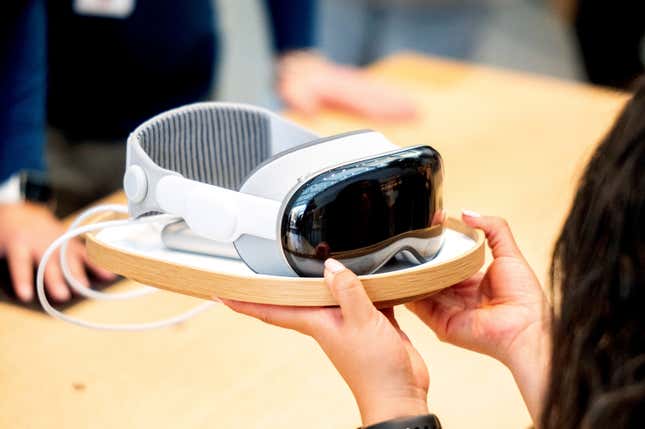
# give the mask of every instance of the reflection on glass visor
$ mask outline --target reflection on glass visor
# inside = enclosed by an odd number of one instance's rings
[[[374,272],[400,251],[420,262],[427,261],[436,255],[442,245],[444,217],[442,197],[443,174],[441,156],[429,146],[419,146],[376,157],[340,166],[317,175],[300,186],[286,204],[281,227],[281,238],[285,257],[294,270],[301,276],[322,276],[324,260],[330,257],[337,259],[359,275]]]

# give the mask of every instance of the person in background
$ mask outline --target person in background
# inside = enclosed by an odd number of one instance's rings
[[[582,80],[583,74],[578,59],[577,47],[567,24],[556,17],[548,3],[567,0],[325,0],[319,6],[318,21],[320,48],[331,59],[356,65],[367,64],[384,57],[397,54],[403,51],[442,57],[547,75],[565,79]]]
[[[463,222],[484,231],[494,260],[483,273],[407,306],[443,341],[493,357],[509,368],[517,384],[536,427],[544,429],[645,428],[645,276],[645,173],[645,81],[641,81],[640,87],[586,167],[570,212],[554,248],[551,277],[556,308],[551,308],[538,280],[517,246],[508,224],[502,219],[464,211]],[[425,363],[398,325],[392,308],[378,310],[373,306],[359,278],[334,259],[325,262],[325,281],[341,308],[301,308],[223,301],[232,309],[275,325],[296,330],[314,338],[350,387],[360,410],[363,426],[376,428],[440,427],[435,415],[428,415],[427,396],[430,381]]]
[[[120,188],[125,162],[125,141],[129,132],[149,117],[171,108],[208,98],[219,61],[219,35],[216,14],[211,0],[88,0],[60,1],[26,0],[10,2],[3,18],[0,58],[0,224],[0,254],[6,255],[16,295],[23,301],[33,300],[33,268],[49,244],[63,232],[63,227],[47,205],[54,187],[58,214],[66,214]],[[277,56],[276,81],[278,92],[288,107],[310,114],[324,107],[335,107],[372,118],[393,120],[406,119],[414,116],[414,105],[394,91],[370,80],[360,71],[332,63],[313,51],[315,1],[266,0],[271,25],[275,52]],[[102,278],[110,278],[110,274],[90,265],[79,242],[72,242],[69,251],[70,271],[87,285],[86,265]],[[51,263],[45,274],[46,290],[54,300],[65,301],[71,296],[57,263]],[[33,172],[45,171],[45,124],[49,125],[47,155],[49,180]]]

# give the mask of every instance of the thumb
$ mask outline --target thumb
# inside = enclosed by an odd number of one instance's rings
[[[500,217],[482,216],[475,212],[464,210],[462,212],[462,218],[466,224],[472,227],[478,228],[484,231],[488,244],[491,249],[494,258],[505,257],[524,258],[516,243],[510,228],[506,220]]]
[[[361,282],[353,272],[346,268],[339,262],[333,259],[328,259],[325,263],[325,281],[334,297],[340,306],[344,321],[354,324],[362,324],[371,319],[376,310],[368,296]]]

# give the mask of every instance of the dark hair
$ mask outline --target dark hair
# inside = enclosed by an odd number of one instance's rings
[[[645,167],[645,81],[641,81],[635,94],[596,151],[586,168],[569,214],[554,248],[551,279],[556,307],[552,332],[553,345],[551,375],[541,419],[541,427],[548,429],[591,428],[645,428],[645,247],[644,243]]]

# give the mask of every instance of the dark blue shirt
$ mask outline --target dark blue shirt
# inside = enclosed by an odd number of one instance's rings
[[[0,17],[0,181],[4,181],[9,176],[20,169],[31,169],[40,170],[44,167],[43,150],[44,142],[45,76],[45,12],[42,0],[28,2],[10,2],[8,6],[3,6],[4,17]]]
[[[124,139],[131,130],[147,118],[172,107],[201,100],[208,95],[218,60],[219,49],[216,12],[212,7],[212,0],[137,0],[133,13],[125,19],[80,15],[73,12],[71,0],[55,0],[47,2],[47,27],[44,22],[43,0],[22,1],[13,15],[19,17],[2,41],[9,49],[1,53],[2,88],[9,88],[8,95],[3,91],[0,118],[0,181],[22,168],[42,168],[43,140],[44,75],[47,68],[47,121],[72,139]],[[268,15],[272,24],[275,52],[311,47],[313,43],[314,1],[267,0]],[[45,66],[45,26],[48,52]],[[246,31],[259,31],[255,27]]]

